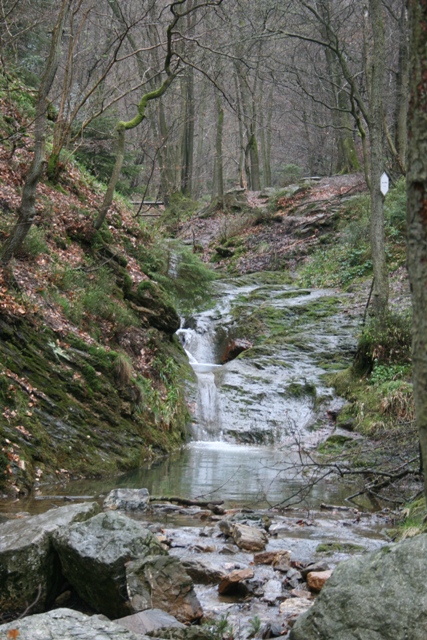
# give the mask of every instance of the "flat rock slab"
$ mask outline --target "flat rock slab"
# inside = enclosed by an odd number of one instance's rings
[[[185,629],[184,624],[180,623],[175,617],[159,609],[150,609],[114,621],[118,624],[126,628],[133,632],[144,635],[159,630],[168,630],[172,628],[180,628]]]
[[[423,640],[427,637],[427,599],[425,582],[427,573],[427,534],[422,534],[412,539],[393,545],[386,546],[378,551],[345,561],[338,565],[318,596],[312,608],[298,619],[290,635],[291,640],[328,640],[332,638],[343,640]]]
[[[60,563],[52,544],[53,533],[74,523],[84,521],[98,513],[100,508],[96,502],[69,505],[56,509],[52,509],[40,515],[17,520],[12,520],[0,526],[0,612],[22,612],[39,597],[32,611],[36,613],[44,610],[55,596],[61,577]]]
[[[130,606],[126,584],[126,563],[137,558],[143,558],[149,555],[167,555],[153,534],[139,523],[114,511],[99,514],[84,523],[74,525],[55,534],[53,540],[61,561],[64,575],[74,587],[81,598],[97,611],[106,615],[110,618],[120,618],[135,612]]]
[[[148,490],[146,488],[136,489],[118,488],[111,491],[107,496],[103,503],[104,509],[127,511],[145,511],[149,505],[150,497]]]
[[[47,613],[34,615],[0,626],[0,638],[16,638],[20,640],[141,640],[145,637],[140,634],[135,634],[129,630],[115,623],[101,619],[97,616],[91,617],[79,612],[68,609],[57,609]],[[12,633],[18,631],[19,635]]]
[[[193,622],[199,620],[204,613],[194,590],[193,582],[178,559],[171,556],[153,556],[148,557],[129,562],[126,567],[126,584],[131,608],[135,613],[146,609],[155,608],[161,609],[176,617],[181,622]]]

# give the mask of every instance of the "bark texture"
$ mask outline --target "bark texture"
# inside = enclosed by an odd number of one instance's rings
[[[409,0],[410,28],[412,36],[410,59],[410,96],[408,137],[407,208],[407,261],[412,293],[413,317],[413,376],[416,420],[419,433],[423,466],[425,475],[424,492],[427,499],[427,321],[427,142],[427,2],[423,0]]]

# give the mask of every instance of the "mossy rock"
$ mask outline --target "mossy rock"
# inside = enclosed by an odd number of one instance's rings
[[[142,314],[144,309],[149,311],[147,318],[149,324],[153,327],[170,335],[174,333],[180,328],[181,320],[174,306],[162,288],[156,283],[152,281],[142,281],[138,287],[136,294],[133,298],[137,305],[142,306]]]

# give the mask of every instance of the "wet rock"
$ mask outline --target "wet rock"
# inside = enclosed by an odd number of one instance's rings
[[[274,567],[280,566],[281,570],[288,569],[290,568],[290,562],[291,552],[287,550],[280,550],[278,551],[273,551],[261,552],[254,555],[254,564],[262,564],[271,565]]]
[[[186,571],[193,581],[200,584],[218,584],[226,575],[224,571],[216,566],[211,561],[186,559],[182,563]]]
[[[286,585],[292,588],[297,588],[302,581],[303,579],[301,573],[297,570],[293,568],[292,568],[287,572],[286,579]]]
[[[113,511],[95,516],[83,524],[75,524],[65,530],[61,530],[54,535],[54,545],[60,557],[64,575],[73,586],[81,598],[96,610],[112,618],[120,618],[133,612],[127,596],[125,564],[131,559],[142,558],[152,554],[165,555],[166,553],[151,532],[144,528],[141,524]],[[150,604],[147,608],[153,608]]]
[[[227,544],[229,545],[225,545],[220,549],[219,553],[225,555],[232,555],[236,554],[239,550],[239,548],[235,545]]]
[[[99,511],[98,503],[72,504],[29,518],[10,521],[0,526],[0,612],[22,612],[39,597],[32,611],[36,613],[44,610],[57,594],[61,575],[59,560],[52,544],[52,536],[54,532],[75,522],[87,520]]]
[[[264,592],[262,600],[270,604],[274,604],[278,599],[282,597],[282,584],[280,580],[274,579],[269,579],[264,586]]]
[[[230,573],[221,580],[218,590],[220,595],[224,595],[234,593],[238,593],[242,594],[248,592],[248,589],[244,582],[254,577],[254,573],[252,569],[247,568],[240,570],[235,570]]]
[[[154,555],[127,563],[126,572],[127,593],[129,597],[131,610],[135,612],[153,608],[159,608],[174,616],[181,622],[192,622],[202,618],[203,612],[194,590],[193,583],[180,561],[176,557]]]
[[[173,616],[159,609],[151,609],[115,620],[117,624],[135,633],[144,635],[146,634],[150,634],[154,631],[167,631],[172,628],[184,628],[186,627]]]
[[[73,638],[80,640],[140,640],[143,636],[137,635],[113,622],[102,620],[97,616],[88,616],[77,611],[62,608],[42,614],[34,615],[0,626],[0,637],[9,638],[17,637],[21,640],[49,639],[56,640],[67,640]],[[11,634],[15,631],[15,635]]]
[[[313,571],[308,573],[307,578],[307,583],[310,590],[314,592],[320,592],[323,587],[332,574],[332,569],[327,571]]]
[[[240,548],[249,551],[260,551],[264,549],[268,541],[268,538],[266,532],[260,529],[242,524],[235,524],[232,533],[235,543]]]
[[[145,511],[149,505],[150,497],[147,488],[135,489],[118,488],[111,491],[103,502],[104,509],[128,511]]]
[[[402,640],[406,639],[423,640],[427,637],[427,615],[425,581],[427,570],[427,535],[423,534],[414,538],[397,544],[384,547],[376,552],[348,560],[339,564],[317,598],[311,610],[298,619],[291,633],[291,640],[326,640],[332,638],[342,638],[346,640]]]

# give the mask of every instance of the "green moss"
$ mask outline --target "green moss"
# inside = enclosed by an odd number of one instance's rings
[[[183,381],[186,377],[185,368],[188,364],[178,343],[159,340],[156,373],[154,380],[145,379],[145,394],[143,407],[138,407],[132,384],[121,388],[117,387],[112,366],[118,356],[116,351],[108,351],[99,345],[87,345],[78,335],[70,334],[67,345],[59,347],[54,333],[48,327],[42,331],[23,321],[9,331],[3,327],[0,345],[0,361],[23,382],[23,386],[12,377],[0,375],[0,394],[2,406],[8,408],[10,414],[0,414],[0,434],[2,441],[8,439],[25,465],[25,470],[15,465],[13,469],[14,478],[20,486],[31,486],[36,467],[41,467],[46,475],[62,468],[75,475],[106,475],[130,468],[153,455],[153,451],[167,452],[181,445],[185,440],[188,414],[183,392]]]

